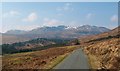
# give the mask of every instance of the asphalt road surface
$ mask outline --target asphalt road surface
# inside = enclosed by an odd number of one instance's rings
[[[89,69],[89,65],[87,57],[83,51],[81,50],[83,49],[78,49],[73,52],[61,62],[56,66],[52,69]]]

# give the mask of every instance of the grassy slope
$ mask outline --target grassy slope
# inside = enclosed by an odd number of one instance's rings
[[[78,46],[68,46],[64,47],[52,48],[40,51],[29,52],[23,53],[12,54],[3,56],[3,66],[2,64],[3,69],[50,69],[56,65],[58,63],[65,58],[67,54],[68,54],[74,50],[78,48]]]
[[[120,44],[119,43],[118,38],[113,38],[105,40],[102,41],[98,41],[90,44],[84,47],[86,48],[84,49],[87,54],[89,58],[89,62],[90,62],[92,70],[93,69],[102,69],[100,68],[109,69],[120,69],[120,62],[119,51],[120,53],[119,48]]]

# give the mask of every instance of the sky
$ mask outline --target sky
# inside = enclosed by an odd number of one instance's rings
[[[2,11],[0,11],[0,15],[2,15],[2,17],[0,17],[0,22],[2,22],[2,26],[1,24],[0,27],[2,27],[0,30],[0,32],[5,32],[9,30],[26,30],[31,30],[39,27],[46,26],[55,26],[62,25],[74,27],[85,25],[90,25],[106,27],[112,29],[118,26],[118,3],[116,2],[3,2],[1,6],[0,4],[0,9],[2,9]]]
[[[50,1],[55,2],[119,2],[119,0],[0,0],[3,2],[52,2]]]

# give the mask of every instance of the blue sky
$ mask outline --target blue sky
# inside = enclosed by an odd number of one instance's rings
[[[0,0],[3,2],[118,2],[120,0]]]
[[[86,24],[90,25],[101,26],[109,28],[114,28],[118,26],[118,3],[116,2],[4,2],[0,8],[2,8],[2,28],[0,32],[5,32],[12,29],[25,30],[30,30],[38,27],[47,26],[54,26],[63,25],[77,27],[75,26],[88,25]]]

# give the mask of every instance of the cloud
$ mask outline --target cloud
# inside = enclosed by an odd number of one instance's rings
[[[44,21],[44,25],[50,26],[54,26],[59,25],[63,23],[64,23],[64,22],[54,19],[44,18],[43,23]]]
[[[9,30],[23,30],[27,31],[38,28],[39,27],[41,26],[38,24],[34,24],[28,25],[30,24],[26,25],[28,24],[14,24],[14,27],[13,25],[9,25],[9,27],[6,23],[5,25],[0,26],[1,27],[3,28],[0,28],[0,32],[4,32],[3,33]]]
[[[19,15],[19,12],[17,11],[10,11],[10,14],[13,15]]]
[[[32,25],[21,25],[9,26],[10,27],[4,26],[6,27],[2,28],[2,32],[5,32],[11,30],[22,30],[29,31],[33,29],[35,29],[41,26],[34,24]]]
[[[110,20],[113,22],[118,22],[118,16],[117,15],[113,15]]]
[[[70,3],[66,3],[63,9],[66,10],[66,11],[71,9],[70,5],[72,5]]]
[[[67,3],[64,5],[69,6],[71,5],[71,3]]]
[[[89,19],[93,17],[95,15],[91,13],[88,13],[86,16],[87,19]]]
[[[28,22],[32,22],[36,20],[37,20],[38,17],[36,13],[35,12],[31,12],[33,13],[30,13],[27,17],[23,19],[23,21]]]
[[[55,25],[59,23],[59,21],[55,19],[51,19],[45,18],[44,20],[44,24],[51,26]]]
[[[63,7],[60,7],[55,10],[60,11],[73,11],[73,8],[69,7],[73,4],[69,3],[65,3]]]
[[[20,14],[18,11],[12,10],[3,14],[3,18],[11,17],[16,16]]]
[[[27,26],[23,25],[18,25],[20,26],[16,26],[15,29],[22,30],[26,30],[27,31],[38,28],[39,27],[41,26],[37,25],[25,25]]]

